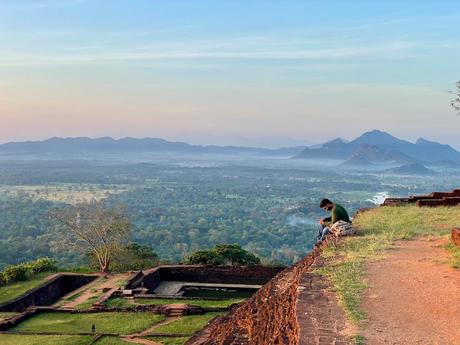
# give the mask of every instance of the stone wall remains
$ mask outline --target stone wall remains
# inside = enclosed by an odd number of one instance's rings
[[[0,304],[0,312],[21,312],[27,308],[33,306],[44,306],[52,303],[61,297],[82,286],[92,281],[98,277],[95,275],[88,275],[78,274],[60,273],[45,282],[40,286],[27,292],[23,295],[13,300]]]

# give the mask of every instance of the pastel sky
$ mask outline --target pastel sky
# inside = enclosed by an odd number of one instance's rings
[[[411,140],[422,136],[460,147],[460,119],[449,106],[450,93],[460,76],[460,1],[455,1],[281,0],[0,0],[0,142],[61,136],[152,136],[173,139],[201,138],[210,141],[219,136],[283,136],[315,142],[338,137],[351,138],[367,130],[377,128]]]

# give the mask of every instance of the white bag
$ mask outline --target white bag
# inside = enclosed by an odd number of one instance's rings
[[[356,232],[351,223],[340,220],[332,225],[330,229],[331,233],[338,237],[339,236],[350,236],[355,234]]]

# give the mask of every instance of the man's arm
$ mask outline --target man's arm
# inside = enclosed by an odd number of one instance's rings
[[[331,221],[331,217],[329,217],[321,219],[320,224],[324,226],[325,226],[329,225]]]
[[[336,208],[334,207],[331,212],[331,223],[334,224],[338,221],[338,217]]]

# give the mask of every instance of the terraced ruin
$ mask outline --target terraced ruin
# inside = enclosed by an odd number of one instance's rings
[[[56,276],[46,279],[44,284],[5,304],[16,312],[0,313],[0,339],[2,344],[28,345],[33,344],[124,344],[128,343],[149,344],[184,344],[197,332],[207,325],[210,320],[223,315],[252,295],[262,285],[268,282],[280,269],[259,266],[245,267],[162,266],[148,271],[107,275],[56,275],[60,277],[82,277],[89,280],[83,285],[77,283],[69,293],[70,286],[54,283],[54,294],[46,300],[40,299],[44,291],[50,291],[50,283],[56,282]],[[49,305],[54,295],[54,303]]]

